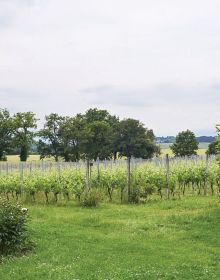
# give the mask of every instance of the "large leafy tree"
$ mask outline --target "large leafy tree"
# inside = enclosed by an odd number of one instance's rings
[[[216,140],[209,144],[208,148],[206,152],[208,155],[217,155],[219,153],[218,148],[219,142],[217,138]]]
[[[28,157],[29,154],[30,148],[34,141],[34,135],[35,135],[34,131],[37,127],[37,120],[34,113],[30,112],[21,112],[23,113],[18,112],[20,113],[15,114],[13,120],[14,141],[14,145],[20,149],[20,160],[22,161],[26,161]]]
[[[140,158],[151,158],[157,151],[157,147],[154,141],[155,139],[154,135],[152,130],[147,130],[144,126],[140,121],[133,119],[129,118],[121,121],[120,123],[118,136],[119,150],[120,155],[127,157],[128,165],[128,199],[130,202],[132,193],[131,188],[131,157]]]
[[[83,115],[81,115],[83,126],[80,133],[79,138],[79,147],[82,158],[86,159],[87,165],[87,177],[86,192],[88,192],[90,183],[89,176],[91,173],[91,166],[90,161],[100,159],[110,158],[112,154],[112,145],[111,147],[112,139],[112,127],[110,124],[110,120],[111,116],[106,110],[90,109]]]
[[[6,154],[12,149],[13,137],[13,121],[8,110],[4,109],[0,109],[0,161],[8,159],[6,158]]]
[[[215,146],[215,150],[216,154],[218,154],[219,156],[220,152],[220,124],[219,124],[217,125],[216,126],[217,136],[214,143],[215,143],[214,146]],[[220,159],[218,159],[219,161],[220,163]]]
[[[82,155],[85,159],[92,160],[102,159],[109,158],[111,155],[111,128],[109,124],[103,121],[96,121],[89,123],[85,123],[85,124],[81,132],[79,140],[80,140],[80,150]]]
[[[81,136],[80,145],[80,149],[85,158],[90,159],[96,160],[97,158],[104,159],[108,158],[112,158],[113,152],[114,127],[118,119],[114,116],[110,115],[108,111],[96,109],[89,109],[82,117],[84,121],[84,124]]]
[[[129,118],[121,121],[119,127],[118,141],[119,145],[119,149],[120,155],[125,156],[129,159],[129,158],[133,157],[140,158],[151,158],[155,155],[154,154],[158,152],[158,148],[156,144],[155,143],[155,137],[152,130],[148,130],[140,121],[133,119]]]
[[[60,130],[60,128],[63,123],[65,119],[65,117],[60,116],[55,113],[53,113],[45,117],[46,121],[44,125],[44,128],[39,131],[38,133],[38,137],[40,137],[39,141],[38,142],[38,150],[41,159],[48,157],[54,157],[55,161],[58,161],[59,157],[63,155],[63,147],[61,139]]]
[[[61,151],[61,155],[64,159],[66,161],[79,161],[81,155],[80,146],[80,141],[82,137],[82,132],[84,129],[85,121],[81,115],[78,115],[74,117],[69,117],[65,119],[65,121],[61,123],[60,128],[60,135]]]
[[[176,139],[175,141],[170,147],[175,156],[180,156],[180,157],[184,156],[188,156],[197,155],[198,145],[199,144],[194,133],[192,131],[188,130],[180,132],[176,137]]]

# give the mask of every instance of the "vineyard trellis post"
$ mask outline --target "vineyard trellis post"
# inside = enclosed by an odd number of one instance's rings
[[[31,160],[29,168],[30,174],[31,177],[32,175],[32,162]]]
[[[167,187],[167,197],[169,200],[170,190],[170,181],[169,183],[170,177],[169,179],[170,175],[170,167],[169,156],[170,155],[166,154],[166,173]]]
[[[128,194],[128,202],[130,202],[131,198],[131,157],[128,157],[127,160],[127,178]]]
[[[208,154],[206,154],[205,161],[205,175],[204,190],[204,195],[207,195],[208,181],[208,164],[209,158]]]
[[[97,167],[98,179],[99,181],[100,175],[100,160],[98,156],[97,161]]]
[[[90,162],[89,167],[89,190],[91,190],[92,186],[92,172],[93,162]]]
[[[60,161],[57,161],[57,165],[56,163],[57,167],[57,175],[59,179],[60,177],[60,170],[61,166],[60,165]]]
[[[90,173],[89,175],[90,166],[90,162],[88,158],[86,161],[86,188],[85,193],[87,194],[89,190],[89,179]]]

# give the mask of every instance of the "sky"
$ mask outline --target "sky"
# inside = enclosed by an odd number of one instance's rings
[[[109,110],[109,112],[124,118],[136,118],[143,122],[146,127],[153,129],[157,136],[175,135],[182,130],[191,129],[198,135],[215,135],[215,125],[220,123],[220,27],[220,0],[79,0],[0,0],[0,108],[8,108],[12,114],[21,111],[34,111],[42,121],[45,115],[54,112],[64,115],[74,115],[95,107]]]

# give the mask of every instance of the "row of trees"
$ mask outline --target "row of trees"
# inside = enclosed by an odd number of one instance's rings
[[[160,153],[160,149],[155,143],[155,137],[153,131],[144,127],[144,125],[139,121],[132,118],[121,120],[117,117],[112,115],[106,110],[90,109],[84,114],[78,114],[72,117],[64,117],[57,114],[51,114],[45,117],[45,121],[43,129],[37,131],[37,119],[35,114],[31,112],[18,113],[12,116],[10,115],[9,111],[5,109],[0,109],[0,160],[6,160],[6,155],[15,148],[19,149],[21,161],[26,161],[32,145],[36,145],[41,158],[52,157],[57,161],[62,158],[66,161],[77,161],[81,159],[94,160],[98,158],[103,159],[112,158],[116,159],[119,156],[149,158]]]
[[[19,151],[21,161],[26,161],[30,152],[30,148],[35,145],[41,158],[52,157],[57,161],[62,158],[66,161],[77,161],[81,159],[86,159],[90,160],[116,158],[125,155],[128,159],[132,157],[151,158],[155,155],[160,155],[160,148],[155,143],[155,137],[153,131],[144,127],[144,125],[139,121],[131,118],[122,120],[105,110],[90,109],[84,114],[78,114],[72,117],[65,117],[54,113],[45,117],[45,121],[43,129],[37,131],[37,119],[35,114],[31,112],[18,113],[12,116],[7,109],[0,109],[0,160],[6,160],[6,155],[16,149]],[[199,144],[194,133],[188,130],[179,133],[176,137],[175,141],[170,147],[175,156],[187,156],[196,155],[198,150]],[[210,154],[217,154],[219,149],[219,141],[217,137],[215,141],[210,144],[207,153]],[[217,125],[217,133],[220,134],[220,129]]]

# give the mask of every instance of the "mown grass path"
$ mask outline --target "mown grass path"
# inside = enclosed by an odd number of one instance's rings
[[[197,279],[201,280],[208,279],[220,279],[220,208],[219,197],[189,197],[181,200],[159,201],[153,201],[145,205],[124,205],[104,204],[96,209],[85,209],[75,205],[61,206],[28,205],[31,219],[29,226],[35,245],[35,249],[26,256],[14,259],[4,260],[0,267],[0,280],[33,280],[66,279],[70,280],[129,279],[133,280],[148,279],[165,279],[169,280],[174,279]]]

